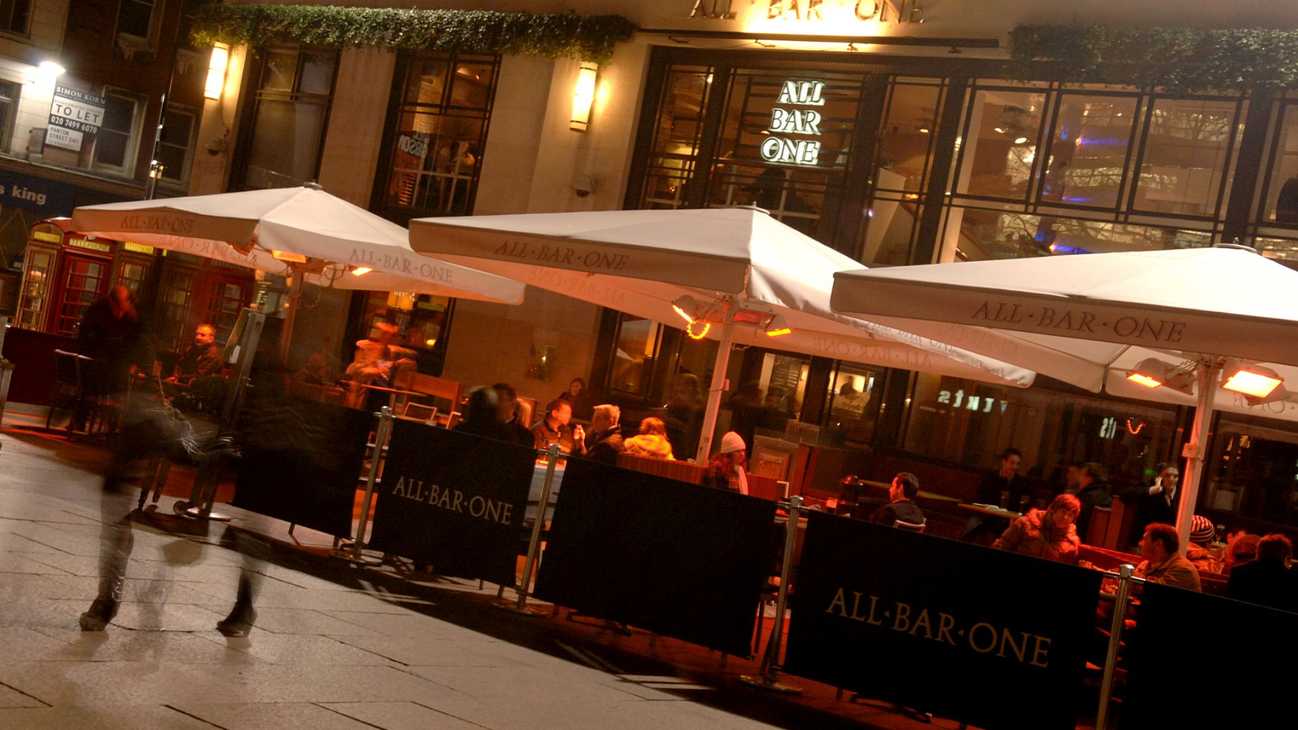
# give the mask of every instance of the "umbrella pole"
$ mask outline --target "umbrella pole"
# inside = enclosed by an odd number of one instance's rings
[[[1183,554],[1186,549],[1206,465],[1207,449],[1207,439],[1212,420],[1221,367],[1217,361],[1204,361],[1197,367],[1198,383],[1198,401],[1189,444],[1186,453],[1185,472],[1181,494],[1178,504],[1176,526]]]
[[[733,344],[734,325],[728,311],[723,325],[708,395],[696,458],[696,463],[705,464],[709,461],[712,442],[718,416],[722,395],[726,388],[726,374]]]
[[[280,346],[280,359],[284,366],[288,368],[293,332],[301,298],[304,280],[304,272],[295,267],[290,271],[287,305],[287,309],[281,331]]]

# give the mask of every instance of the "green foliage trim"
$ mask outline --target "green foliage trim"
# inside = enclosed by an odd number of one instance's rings
[[[618,15],[582,16],[575,13],[538,13],[428,9],[363,8],[331,6],[236,4],[208,3],[196,9],[190,39],[201,48],[218,42],[259,46],[277,42],[290,42],[319,47],[357,46],[402,49],[423,49],[513,55],[535,55],[553,58],[565,57],[603,62],[611,58],[616,43],[628,40],[637,28],[630,20]]]
[[[1262,29],[1137,28],[1097,25],[1019,25],[1010,32],[1011,52],[1017,77],[1024,79],[1134,84],[1190,92],[1259,87],[1298,87],[1298,31]]]

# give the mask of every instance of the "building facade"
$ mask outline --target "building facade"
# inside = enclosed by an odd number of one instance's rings
[[[1273,86],[1241,85],[1178,91],[1113,78],[1080,80],[1043,62],[1039,74],[1011,59],[1011,31],[1022,24],[1092,23],[1114,27],[1296,27],[1298,9],[1252,0],[1223,5],[1177,0],[1126,6],[1091,1],[1064,5],[1015,0],[593,0],[556,2],[416,2],[416,7],[622,15],[640,29],[598,65],[594,90],[581,91],[593,59],[308,43],[284,37],[231,45],[220,94],[184,108],[195,122],[177,185],[198,193],[320,182],[324,189],[400,222],[423,216],[648,208],[758,205],[788,224],[870,266],[1202,246],[1239,239],[1280,261],[1298,260],[1298,98]],[[1048,480],[1069,460],[1109,465],[1120,485],[1138,485],[1159,462],[1175,460],[1189,427],[1181,409],[1098,396],[1044,378],[1026,391],[752,348],[733,357],[726,421],[749,433],[800,431],[848,452],[899,450],[971,468],[989,467],[1004,447],[1020,447],[1035,476]],[[532,289],[521,308],[391,294],[318,293],[312,310],[301,312],[299,358],[316,351],[342,362],[377,317],[396,319],[423,368],[470,385],[505,381],[543,403],[579,377],[631,414],[656,412],[672,401],[694,401],[710,375],[716,344],[689,340],[678,330]],[[1202,507],[1224,521],[1298,523],[1298,430],[1265,419],[1223,414],[1216,425],[1212,468]],[[110,161],[81,150],[89,175],[132,160],[138,184],[140,157],[118,144]],[[15,123],[11,139],[28,140],[42,102],[33,101],[31,122]],[[85,88],[112,88],[118,81],[104,76]]]

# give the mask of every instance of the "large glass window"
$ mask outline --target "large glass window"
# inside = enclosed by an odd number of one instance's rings
[[[1227,101],[1157,99],[1153,103],[1149,118],[1134,207],[1139,210],[1190,216],[1213,216],[1220,210],[1226,187],[1225,183],[1240,139],[1239,128],[1242,123],[1243,103],[1237,100]]]
[[[1200,511],[1207,511],[1219,520],[1233,526],[1245,521],[1254,532],[1269,531],[1277,526],[1298,527],[1298,433],[1275,422],[1223,414],[1214,435],[1212,456],[1200,500]]]
[[[905,450],[976,467],[993,468],[999,453],[1012,446],[1022,450],[1025,474],[1044,481],[1056,481],[1060,466],[1069,461],[1101,463],[1116,488],[1133,487],[1141,483],[1156,464],[1174,457],[1175,408],[1086,395],[1074,390],[1038,385],[1024,391],[934,375],[918,374],[908,415],[904,441]]]
[[[155,0],[120,0],[117,33],[127,34],[146,39],[151,38],[153,27],[153,15],[155,7]]]
[[[295,186],[315,179],[318,173],[337,60],[337,52],[300,49],[273,49],[262,52],[257,91],[252,104],[250,128],[243,165],[242,185],[245,189]]]
[[[1263,204],[1259,216],[1262,222],[1286,226],[1298,226],[1298,100],[1285,100],[1278,105],[1277,120],[1271,143],[1269,169],[1262,195]]]
[[[1037,91],[989,90],[978,89],[974,91],[969,109],[967,142],[961,149],[963,156],[956,191],[969,196],[1027,202],[1030,184],[1036,166],[1036,153],[1045,113],[1046,95]]]
[[[865,447],[872,443],[882,398],[883,373],[880,369],[845,363],[838,363],[831,374],[827,396],[828,416],[825,420],[825,432],[836,446]]]
[[[663,94],[659,104],[643,202],[645,208],[678,208],[687,205],[686,186],[695,173],[704,133],[704,119],[714,78],[712,66],[673,66],[668,69]]]
[[[0,82],[0,152],[10,152],[15,121],[21,90],[20,85],[12,82]]]
[[[499,69],[499,58],[495,56],[435,53],[423,53],[403,59],[400,97],[396,115],[396,128],[389,133],[388,171],[382,194],[382,206],[389,217],[403,221],[417,216],[466,214],[472,211]]]
[[[1138,106],[1138,98],[1130,97],[1077,94],[1061,94],[1057,109],[1057,120],[1050,141],[1040,193],[1041,201],[1112,209],[1117,207],[1124,179],[1127,157]]]
[[[157,152],[157,159],[162,168],[162,181],[173,184],[184,184],[189,178],[193,144],[197,130],[195,115],[191,110],[169,106],[166,114],[166,118]]]
[[[94,158],[96,166],[128,177],[133,175],[138,148],[140,121],[144,104],[143,99],[136,96],[114,90],[108,90],[104,92],[105,108],[103,123],[95,136]]]

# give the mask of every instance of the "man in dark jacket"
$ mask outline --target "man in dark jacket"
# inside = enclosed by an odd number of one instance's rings
[[[1030,489],[1026,479],[1017,474],[1022,462],[1022,453],[1017,449],[1012,447],[1006,449],[1001,455],[999,468],[985,476],[978,487],[977,498],[978,503],[1000,506],[1014,510],[1019,510],[1023,499],[1030,496]]]
[[[919,480],[913,473],[903,472],[896,475],[892,481],[889,491],[890,502],[877,509],[870,517],[870,522],[891,526],[899,522],[922,526],[926,521],[924,513],[914,501],[919,494]]]
[[[492,386],[497,395],[497,418],[502,424],[503,440],[522,446],[529,447],[534,447],[534,438],[529,428],[518,421],[518,399],[516,391],[513,387],[505,383],[498,383]]]
[[[1279,534],[1272,534],[1262,538],[1259,544],[1257,559],[1232,568],[1227,587],[1227,595],[1234,599],[1287,611],[1298,612],[1298,575],[1287,569],[1286,562],[1292,554],[1292,544],[1288,538]]]
[[[594,406],[591,423],[591,431],[586,441],[586,454],[589,459],[610,465],[617,465],[618,456],[623,452],[623,438],[621,434],[620,409],[617,405],[605,404]]]
[[[215,343],[216,331],[212,324],[203,323],[196,328],[193,342],[176,361],[172,375],[168,378],[169,382],[185,385],[189,385],[198,379],[218,375],[223,366],[220,348]]]
[[[1104,470],[1098,463],[1090,462],[1083,466],[1079,479],[1080,488],[1077,496],[1082,505],[1081,512],[1076,524],[1079,537],[1086,542],[1090,519],[1096,507],[1109,507],[1112,502],[1112,495],[1108,484],[1104,477]]]
[[[1138,487],[1125,491],[1122,496],[1124,501],[1132,505],[1135,511],[1135,516],[1132,522],[1132,541],[1138,540],[1147,525],[1153,523],[1176,523],[1176,499],[1179,481],[1179,472],[1175,466],[1167,465],[1159,465],[1158,473],[1152,485]]]

